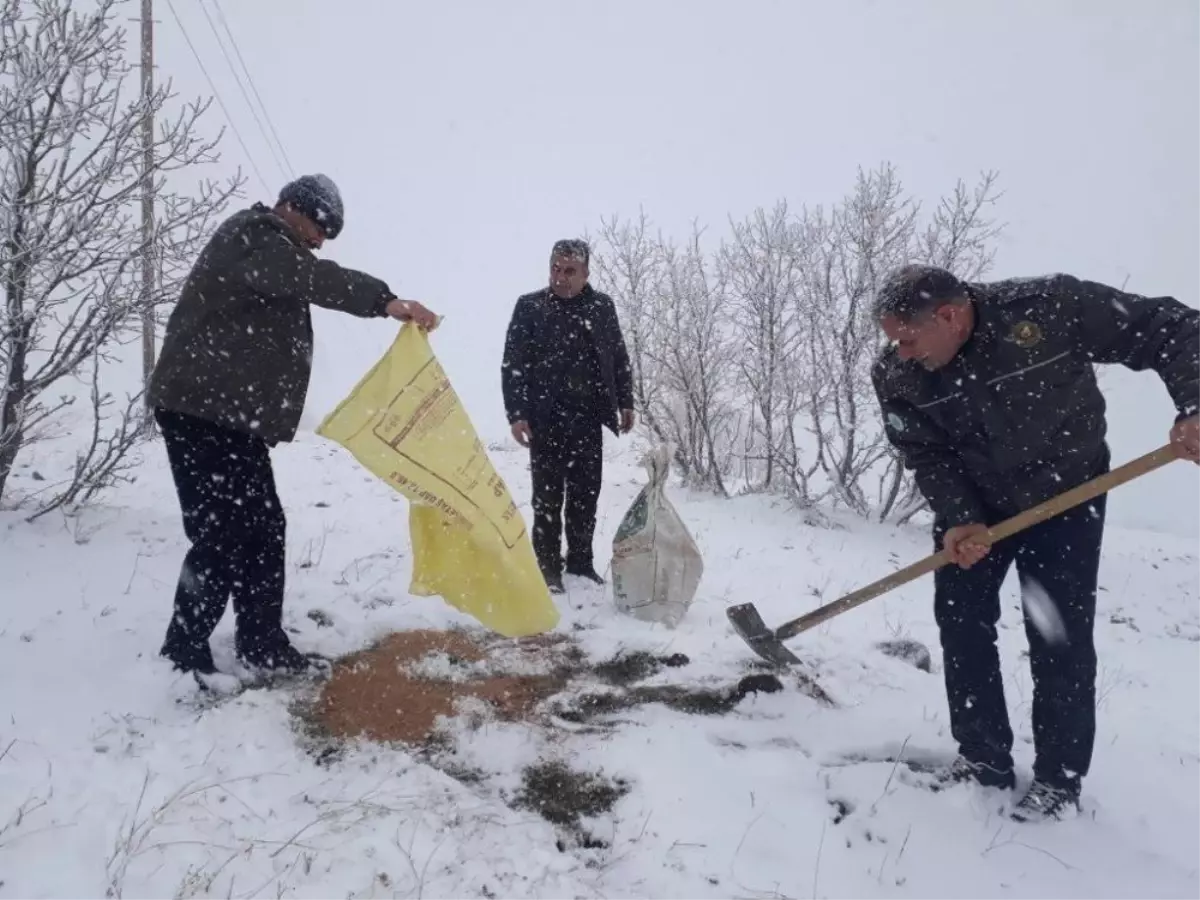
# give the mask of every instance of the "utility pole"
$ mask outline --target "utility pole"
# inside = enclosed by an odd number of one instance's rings
[[[155,288],[154,189],[153,181],[154,161],[154,119],[152,102],[153,88],[153,0],[141,0],[141,90],[143,105],[143,115],[141,124],[142,152],[141,202],[142,210],[142,247],[141,286],[143,369],[143,387],[147,392],[156,357],[156,318],[153,303]],[[153,418],[147,396],[144,407],[143,433],[149,436],[153,431]]]

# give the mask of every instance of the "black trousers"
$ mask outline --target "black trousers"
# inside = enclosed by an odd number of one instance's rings
[[[532,503],[534,517],[532,543],[541,569],[548,574],[561,574],[563,567],[562,547],[565,509],[566,567],[568,571],[585,572],[594,568],[593,545],[598,501],[601,489],[603,469],[603,441],[602,426],[594,417],[563,415],[529,423],[533,434],[531,446]]]
[[[262,439],[226,429],[199,419],[159,409],[155,413],[164,441],[182,512],[185,533],[191,544],[183,563],[174,598],[174,610],[161,653],[174,661],[188,663],[211,656],[208,640],[232,599],[238,653],[269,652],[287,640],[281,627],[285,577],[286,517],[276,491],[268,446]]]
[[[1032,679],[1032,719],[1035,749],[1034,777],[1074,791],[1090,768],[1096,731],[1095,686],[1097,663],[1093,639],[1098,573],[1107,499],[1103,496],[992,546],[988,556],[967,571],[951,564],[935,572],[935,615],[940,631],[952,734],[965,757],[1003,771],[1012,771],[1013,735],[1006,706],[996,640],[1000,609],[1000,587],[1014,561],[1024,597],[1031,591],[1047,598],[1061,617],[1064,642],[1048,641],[1025,613]],[[935,546],[940,549],[944,529],[935,526]]]

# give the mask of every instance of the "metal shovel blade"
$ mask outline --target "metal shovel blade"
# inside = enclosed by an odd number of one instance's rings
[[[785,667],[801,663],[800,659],[789,650],[766,623],[753,603],[744,603],[727,608],[726,614],[734,629],[760,658],[776,666]]]

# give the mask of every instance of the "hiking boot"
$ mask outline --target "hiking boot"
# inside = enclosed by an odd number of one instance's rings
[[[974,782],[984,787],[1012,790],[1015,786],[1015,776],[1011,769],[1004,770],[993,767],[985,763],[974,761],[960,755],[947,767],[935,776],[935,789],[942,789],[966,782]]]
[[[543,570],[542,574],[546,584],[551,594],[561,594],[565,593],[565,589],[562,577],[560,574]]]
[[[1059,786],[1041,780],[1035,779],[1028,791],[1009,816],[1015,821],[1024,823],[1049,820],[1061,820],[1072,807],[1077,814],[1080,810],[1080,788]]]

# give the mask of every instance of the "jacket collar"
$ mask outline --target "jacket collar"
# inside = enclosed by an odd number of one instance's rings
[[[969,286],[967,290],[974,316],[974,327],[971,334],[956,355],[956,360],[965,361],[976,352],[983,351],[993,346],[997,337],[997,326],[992,305],[987,302],[988,298],[985,292],[974,286]]]
[[[251,208],[265,220],[278,229],[292,242],[302,249],[308,250],[302,239],[287,222],[270,207],[260,201],[253,204]]]
[[[596,293],[590,282],[587,282],[579,294],[569,300],[565,300],[556,296],[548,285],[543,289],[545,299],[551,302],[563,302],[576,303],[592,299]]]

